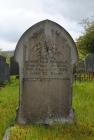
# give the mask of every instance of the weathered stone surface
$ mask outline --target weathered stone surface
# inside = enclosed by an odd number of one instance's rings
[[[9,80],[9,66],[5,61],[5,59],[0,59],[0,84],[2,84],[7,81]],[[3,57],[2,56],[2,58],[3,58]]]
[[[20,103],[17,115],[17,121],[20,123],[47,123],[47,124],[55,122],[71,122],[73,118],[72,105],[72,86],[73,68],[77,61],[77,52],[74,41],[73,41],[71,37],[66,31],[64,31],[66,30],[56,23],[48,20],[46,20],[36,24],[26,31],[21,38],[18,43],[15,52],[15,59],[18,63],[19,65],[20,79]]]
[[[4,135],[2,140],[9,140],[10,134],[10,128],[7,128]]]
[[[85,72],[85,61],[80,61],[77,66],[77,72]]]
[[[79,62],[77,66],[77,71],[82,72],[88,72],[93,73],[94,71],[94,54],[88,54],[84,61]]]
[[[10,59],[10,75],[19,75],[19,68],[17,62],[15,62],[14,57],[13,55]]]
[[[85,62],[85,71],[90,72],[94,72],[94,54],[90,54],[86,57]]]

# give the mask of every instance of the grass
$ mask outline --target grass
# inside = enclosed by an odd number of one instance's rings
[[[15,120],[16,110],[17,104],[18,106],[18,100],[17,102],[18,98],[18,81],[13,78],[11,79],[11,83],[8,83],[5,87],[1,87],[0,90],[0,140],[2,139],[2,135],[3,136],[6,129],[6,128],[10,126],[10,124],[13,124]]]
[[[75,110],[76,120],[83,124],[83,123],[86,124],[84,123],[89,124],[94,124],[94,118],[93,120],[94,116],[94,108],[93,110],[94,102],[94,82],[84,82],[80,83],[74,84],[74,88],[73,101],[73,106]]]
[[[68,124],[64,125],[60,125],[56,124],[50,126],[36,125],[19,125],[15,124],[15,125],[11,127],[11,131],[10,138],[9,140],[94,140],[94,97],[94,82],[75,82],[73,88],[73,107],[75,111],[75,118],[74,123],[70,125]],[[0,138],[3,136],[5,130],[10,124],[14,123],[15,114],[15,110],[17,106],[18,100],[17,102],[18,94],[18,81],[16,81],[13,79],[12,78],[12,83],[9,84],[4,88],[0,91],[0,135],[1,133]]]

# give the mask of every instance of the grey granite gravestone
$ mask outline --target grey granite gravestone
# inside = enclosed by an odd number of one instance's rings
[[[17,62],[15,62],[14,57],[13,55],[11,58],[10,56],[10,75],[19,75],[19,68]]]
[[[84,61],[80,61],[77,66],[77,72],[85,72],[85,62]]]
[[[45,20],[36,24],[30,28],[23,34],[18,43],[16,47],[15,54],[15,59],[18,63],[19,65],[20,81],[20,101],[19,108],[17,112],[17,122],[20,123],[24,124],[29,123],[37,123],[50,124],[56,122],[64,123],[65,122],[71,122],[73,121],[72,100],[72,91],[73,71],[73,67],[76,65],[77,61],[77,52],[75,44],[73,40],[66,30],[56,23],[49,20]]]
[[[88,55],[85,60],[85,71],[88,72],[94,72],[94,54],[88,54]]]
[[[10,76],[9,71],[9,66],[6,62],[6,58],[2,56],[0,56],[0,84],[2,84],[9,80],[9,74]]]

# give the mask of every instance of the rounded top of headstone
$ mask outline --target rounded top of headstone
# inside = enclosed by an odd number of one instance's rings
[[[23,48],[24,44],[27,44],[25,43],[29,41],[28,40],[32,34],[36,34],[37,31],[41,29],[42,30],[40,31],[45,30],[46,34],[50,35],[49,34],[49,30],[53,30],[54,29],[56,30],[56,34],[58,35],[62,34],[62,36],[64,39],[65,40],[66,40],[69,45],[70,43],[71,54],[72,60],[72,64],[76,64],[78,60],[78,54],[77,50],[76,45],[70,34],[61,26],[55,22],[52,21],[47,19],[48,20],[44,20],[37,23],[32,26],[27,30],[26,30],[19,40],[16,47],[14,54],[14,56],[17,62],[17,58],[20,54],[20,49]]]

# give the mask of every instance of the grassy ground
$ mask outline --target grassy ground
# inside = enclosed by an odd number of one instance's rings
[[[18,98],[18,81],[12,78],[12,82],[8,83],[5,87],[0,87],[0,140],[1,140],[2,136],[3,136],[6,129],[6,128],[10,126],[10,124],[13,124],[15,119],[16,109],[16,108],[18,104],[18,100],[17,102]]]
[[[55,124],[51,126],[35,125],[29,125],[25,126],[21,125],[13,125],[15,126],[11,127],[11,131],[10,140],[94,140],[94,82],[81,82],[83,83],[76,82],[75,84],[74,82],[73,95],[73,107],[75,110],[75,119],[74,124],[70,125],[61,125]],[[11,124],[14,122],[15,114],[15,108],[17,107],[18,89],[18,82],[13,80],[12,79],[12,83],[7,85],[7,86],[0,91],[0,139],[4,133],[5,129],[6,128]]]

